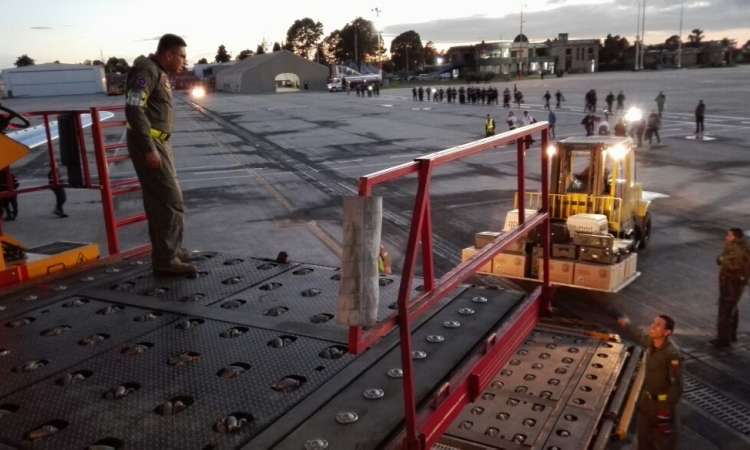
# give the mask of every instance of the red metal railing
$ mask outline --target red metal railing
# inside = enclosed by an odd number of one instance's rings
[[[108,108],[91,108],[92,126],[92,133],[101,194],[105,225],[107,233],[108,249],[110,254],[116,254],[120,252],[120,246],[118,229],[122,227],[148,220],[145,213],[124,218],[118,220],[115,214],[114,197],[140,191],[142,189],[137,179],[132,179],[111,183],[109,176],[109,164],[130,160],[129,154],[125,155],[107,156],[108,152],[113,152],[118,149],[127,148],[127,143],[105,145],[103,130],[106,129],[126,126],[127,122],[122,120],[105,123],[101,123],[99,116],[99,111],[124,111],[125,107],[110,107]]]
[[[487,385],[496,371],[503,365],[517,344],[537,323],[541,314],[550,310],[552,292],[549,279],[550,223],[548,198],[549,190],[548,167],[548,123],[541,122],[478,141],[421,157],[405,164],[359,178],[359,196],[370,196],[375,186],[415,173],[418,173],[418,184],[397,304],[397,312],[365,332],[361,327],[349,327],[349,352],[360,354],[376,341],[398,325],[400,334],[406,429],[402,447],[409,449],[429,449],[464,406],[473,400]],[[498,254],[537,226],[543,226],[543,284],[528,297],[509,320],[500,327],[485,344],[482,354],[469,361],[464,370],[455,376],[436,393],[430,406],[417,415],[412,358],[411,323],[476,272]],[[541,151],[542,205],[538,212],[527,219],[523,200],[519,202],[519,226],[503,235],[437,280],[434,275],[430,202],[430,186],[432,173],[435,168],[515,141],[517,146],[519,199],[523,199],[525,194],[525,165],[526,137],[541,132]],[[424,292],[415,299],[411,299],[413,277],[416,269],[418,248],[421,244]]]
[[[76,187],[97,190],[101,192],[109,255],[115,255],[121,253],[119,241],[118,228],[146,220],[145,213],[117,220],[115,216],[113,197],[139,191],[141,188],[137,179],[130,179],[111,183],[109,177],[109,164],[124,161],[130,159],[129,155],[107,156],[107,153],[120,149],[128,148],[126,143],[121,143],[105,145],[103,129],[126,126],[126,121],[119,120],[102,123],[98,113],[106,111],[113,112],[124,111],[125,107],[106,107],[87,110],[63,111],[46,111],[23,113],[25,117],[41,117],[45,128],[46,138],[46,144],[52,178],[52,183],[21,189],[14,189],[12,182],[7,183],[8,188],[7,192],[0,192],[0,199],[42,190],[61,188],[71,188],[70,184],[61,184],[56,170],[54,170],[56,159],[50,124],[50,116],[55,116],[68,111],[74,113],[85,185]],[[98,178],[98,184],[93,183],[89,167],[89,161],[84,130],[81,118],[81,114],[90,114],[92,122],[92,133]],[[145,245],[128,251],[139,252],[148,250],[151,245]],[[6,175],[6,182],[13,179],[9,170]],[[0,223],[0,235],[2,235],[2,228]]]

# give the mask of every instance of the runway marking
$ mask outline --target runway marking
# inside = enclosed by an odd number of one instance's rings
[[[326,162],[322,162],[322,164],[334,164],[347,163],[363,161],[363,159],[353,159],[351,160],[334,161]]]
[[[195,172],[193,173],[200,174],[211,174],[224,173],[242,171],[247,170],[243,168],[240,169],[232,169],[215,171],[201,172]]]
[[[497,203],[502,202],[507,200],[498,199],[496,200],[492,200],[476,202],[459,204],[449,205],[445,208],[448,209],[452,209],[464,207],[478,206]],[[434,206],[433,209],[435,209]]]
[[[413,158],[413,157],[425,155],[426,154],[419,153],[421,154],[416,154],[398,155],[394,155],[388,157],[390,158]]]

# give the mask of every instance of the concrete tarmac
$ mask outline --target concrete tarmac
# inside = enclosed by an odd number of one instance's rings
[[[516,115],[527,109],[537,120],[547,120],[542,95],[560,89],[567,100],[557,112],[557,138],[582,134],[584,92],[596,88],[600,112],[607,92],[625,91],[627,108],[656,109],[654,98],[662,90],[667,98],[660,145],[646,145],[637,152],[637,177],[647,191],[661,194],[652,202],[653,234],[650,248],[638,254],[641,277],[619,294],[604,294],[565,288],[558,290],[555,304],[562,314],[579,316],[614,331],[616,312],[624,313],[645,327],[657,314],[670,314],[677,322],[675,338],[685,353],[690,383],[683,405],[680,448],[725,449],[750,447],[750,382],[746,375],[750,362],[750,305],[744,300],[740,307],[740,340],[731,350],[717,351],[706,343],[715,334],[718,296],[716,256],[720,251],[728,227],[750,228],[750,159],[749,67],[652,72],[620,72],[515,81],[527,101]],[[361,98],[343,93],[305,92],[255,96],[215,93],[197,101],[176,93],[177,125],[172,143],[187,209],[186,246],[192,248],[273,257],[283,249],[295,260],[338,266],[341,249],[341,196],[356,195],[358,178],[429,153],[484,138],[484,117],[490,112],[503,132],[508,111],[499,106],[467,105],[411,101],[411,86],[381,90],[381,97]],[[459,263],[461,249],[472,244],[474,232],[501,229],[507,211],[512,208],[516,184],[515,147],[498,148],[438,169],[432,178],[432,210],[436,265],[439,276]],[[3,222],[3,232],[31,246],[57,239],[97,242],[106,254],[99,191],[68,190],[67,219],[53,217],[54,195],[47,191],[19,197],[20,213],[16,222]],[[400,270],[416,188],[414,176],[377,188],[374,194],[385,197],[384,242]],[[122,104],[124,97],[77,96],[52,98],[3,100],[3,105],[21,111],[78,108]],[[43,147],[13,167],[24,187],[46,183],[47,155]],[[527,153],[527,188],[539,188],[540,150],[538,142]],[[121,230],[123,249],[148,242],[144,223]],[[117,217],[122,218],[142,211],[138,193],[116,198]],[[706,140],[693,140],[695,107],[701,98],[707,104]],[[129,161],[110,165],[110,177],[119,181],[135,176]],[[120,143],[124,136],[121,128],[107,133],[107,143]],[[491,83],[501,91],[514,83]],[[633,442],[612,446],[634,448]]]

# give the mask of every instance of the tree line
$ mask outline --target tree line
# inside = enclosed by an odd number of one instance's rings
[[[224,45],[220,45],[212,62],[222,63],[234,60],[241,61],[249,57],[266,53],[287,50],[299,56],[314,60],[327,65],[353,63],[358,66],[363,63],[370,64],[381,62],[384,70],[391,72],[407,69],[420,70],[426,66],[435,65],[439,57],[446,57],[445,53],[439,52],[431,41],[423,43],[419,33],[413,30],[401,33],[392,40],[389,51],[391,57],[387,57],[381,36],[375,28],[373,22],[360,17],[324,37],[323,24],[308,17],[294,21],[287,31],[285,40],[271,44],[263,38],[253,51],[250,47],[240,51],[233,57]],[[600,64],[616,64],[624,62],[626,54],[634,48],[625,37],[608,34],[601,45],[599,56]],[[124,58],[111,57],[105,62],[97,60],[85,60],[83,64],[104,66],[106,73],[126,73],[130,67]],[[684,46],[698,48],[704,43],[704,31],[696,28],[689,34]],[[665,40],[664,44],[648,45],[648,49],[676,50],[679,44],[680,36],[674,35]],[[34,60],[25,54],[17,58],[14,66],[19,67],[36,64]],[[750,52],[750,40],[740,50],[744,52]],[[200,58],[196,64],[209,64],[208,58]],[[729,39],[723,38],[724,43],[728,45]],[[187,71],[187,60],[182,68]]]

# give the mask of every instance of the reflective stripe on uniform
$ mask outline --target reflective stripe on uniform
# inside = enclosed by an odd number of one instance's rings
[[[150,131],[150,135],[154,138],[163,142],[170,140],[171,136],[171,134],[164,132],[163,131],[151,128]],[[132,130],[132,128],[129,123],[127,123],[125,128]]]

